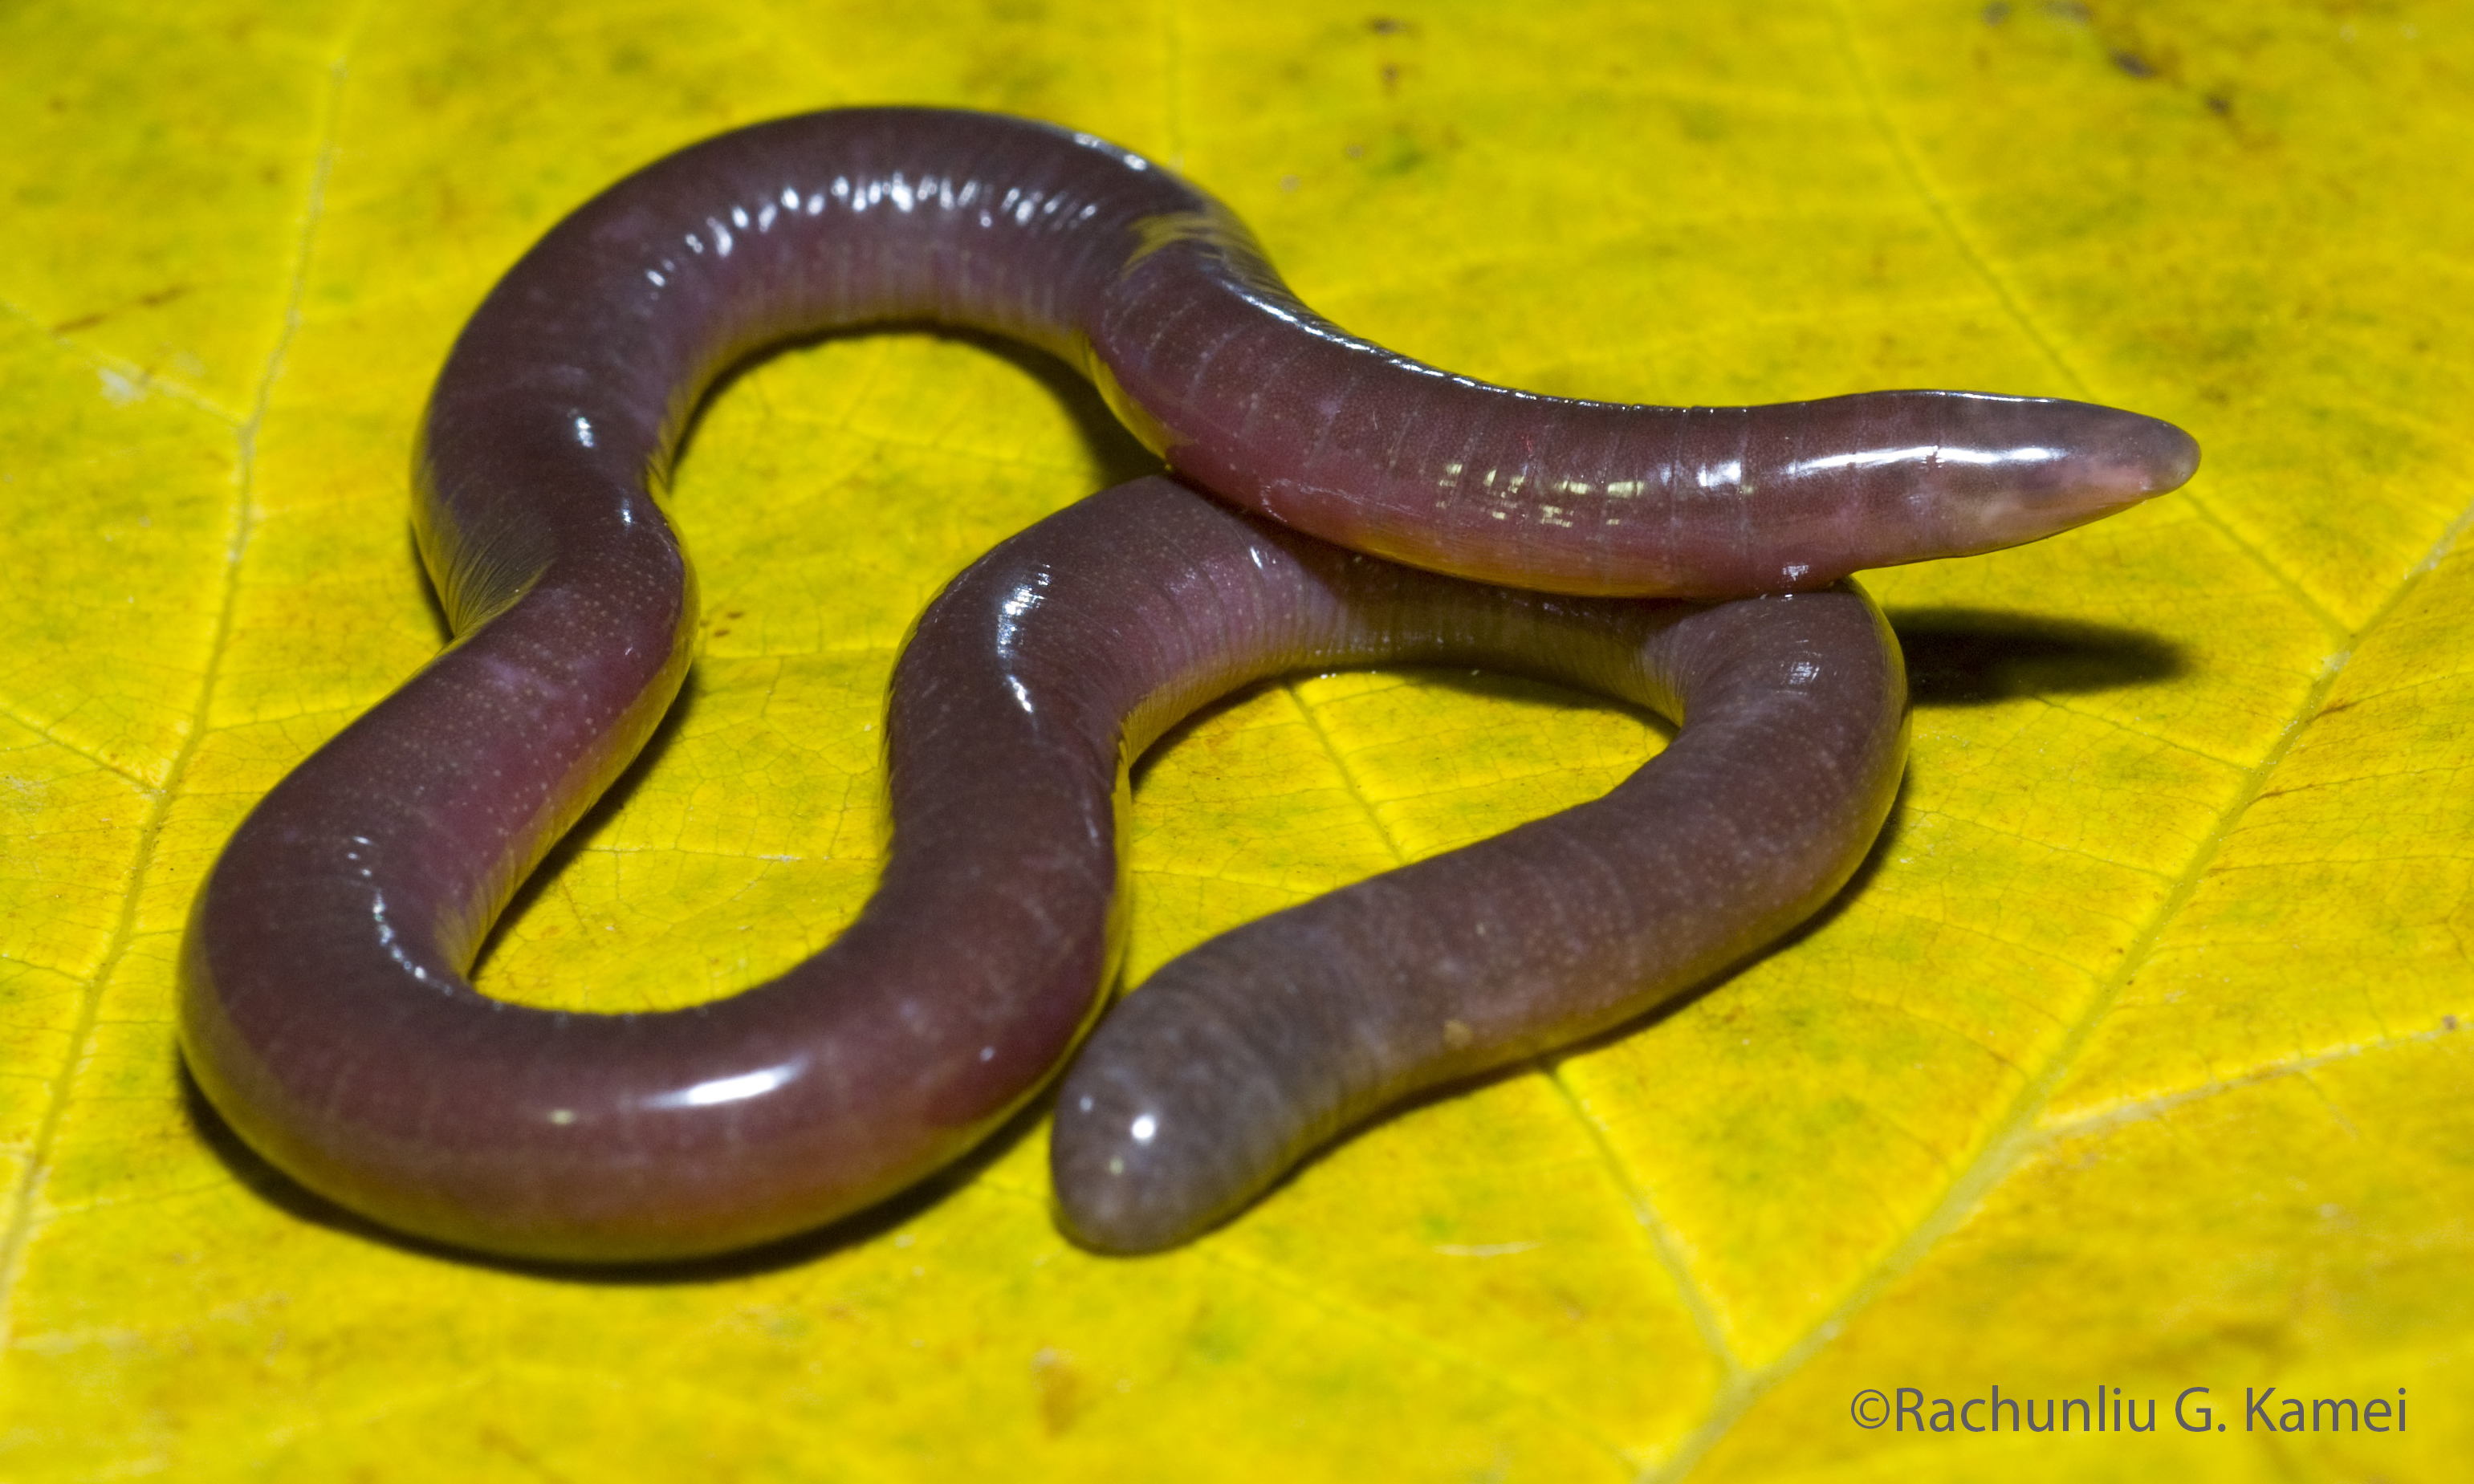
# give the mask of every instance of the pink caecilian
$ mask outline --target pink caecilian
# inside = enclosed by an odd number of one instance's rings
[[[1597,1032],[1758,950],[1838,889],[1885,817],[1904,756],[1904,675],[1890,632],[1846,572],[2033,540],[2180,484],[2198,453],[2170,424],[2083,402],[1898,391],[1754,408],[1658,408],[1543,398],[1443,374],[1343,333],[1292,297],[1228,210],[1158,166],[1088,136],[989,114],[885,108],[815,113],[739,130],[661,159],[578,208],[513,267],[464,328],[431,396],[416,462],[416,533],[457,642],[285,778],[235,832],[198,898],[182,954],[182,1047],[201,1087],[245,1140],[306,1186],[394,1229],[490,1253],[581,1262],[664,1259],[740,1248],[820,1225],[892,1194],[965,1152],[1047,1083],[1099,1011],[1117,946],[1118,816],[1128,761],[1176,718],[1239,684],[1290,669],[1397,659],[1512,666],[1604,691],[1682,719],[1674,743],[1607,798],[1308,903],[1194,949],[1102,1024],[1061,1088],[1053,1151],[1064,1226],[1091,1247],[1131,1252],[1181,1241],[1238,1207],[1315,1145],[1401,1094]],[[968,570],[924,616],[896,670],[887,735],[895,838],[882,884],[841,939],[780,979],[716,1004],[653,1014],[552,1013],[482,997],[465,976],[513,888],[637,753],[685,677],[697,609],[691,565],[657,503],[686,419],[719,370],[762,345],[817,328],[913,318],[1016,335],[1077,363],[1179,477],[1121,485],[1031,528]]]

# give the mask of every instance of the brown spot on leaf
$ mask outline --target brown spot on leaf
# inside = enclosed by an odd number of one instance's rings
[[[64,320],[49,328],[52,334],[72,333],[104,323],[119,311],[115,308],[96,311]],[[154,307],[179,298],[190,291],[187,284],[176,284],[138,297],[130,302],[130,305],[139,307]]]
[[[1068,1430],[1079,1417],[1086,1401],[1082,1380],[1069,1354],[1052,1348],[1043,1348],[1033,1355],[1031,1365],[1043,1424],[1049,1436],[1057,1436]]]
[[[511,1435],[495,1425],[484,1423],[476,1430],[477,1441],[486,1448],[515,1462],[527,1473],[535,1477],[563,1484],[573,1476],[550,1467],[546,1461],[525,1448]]]

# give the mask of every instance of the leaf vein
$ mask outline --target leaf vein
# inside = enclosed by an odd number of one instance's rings
[[[13,1323],[13,1296],[78,1068],[92,1039],[106,990],[138,937],[139,910],[172,802],[199,750],[238,607],[241,567],[254,523],[256,439],[300,320],[318,227],[324,215],[325,194],[338,152],[338,120],[348,55],[365,11],[349,24],[328,67],[311,177],[290,267],[283,319],[261,373],[250,415],[235,427],[236,488],[225,554],[225,572],[206,660],[190,706],[195,722],[173,757],[139,831],[127,892],[100,961],[82,992],[79,1011],[20,1175],[0,1220],[0,1348],[5,1348]]]

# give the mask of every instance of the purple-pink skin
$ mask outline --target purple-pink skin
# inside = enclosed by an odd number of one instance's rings
[[[237,830],[198,898],[182,951],[182,1046],[201,1087],[245,1140],[307,1186],[404,1231],[491,1252],[590,1262],[669,1258],[751,1245],[870,1204],[959,1155],[1038,1089],[1090,1020],[1112,964],[1116,812],[1127,761],[1176,713],[1249,677],[1352,657],[1479,658],[1564,674],[1644,608],[1494,592],[1381,567],[1199,504],[1267,584],[1225,605],[1109,601],[1187,582],[1233,594],[1226,552],[1067,523],[1028,536],[1082,613],[1045,594],[971,571],[923,622],[897,670],[888,737],[896,828],[884,884],[842,940],[783,978],[715,1005],[644,1016],[553,1013],[487,999],[464,976],[513,888],[639,750],[686,674],[697,612],[691,566],[657,504],[684,422],[718,371],[761,345],[818,328],[922,318],[1014,334],[1088,369],[1126,420],[1188,477],[1298,527],[1417,565],[1552,591],[1714,596],[1825,585],[1848,570],[2029,541],[2180,483],[2197,450],[2169,424],[2086,403],[1904,391],[1745,410],[1629,407],[1536,397],[1446,376],[1342,334],[1290,297],[1225,208],[1163,170],[1101,141],[1015,118],[921,109],[857,109],[760,124],[679,152],[612,187],[556,227],[492,290],[441,371],[416,453],[416,531],[457,643],[281,782]],[[1444,1067],[1631,1012],[1579,1008],[1623,992],[1636,950],[1564,951],[1530,944],[1590,981],[1503,991],[1535,1013],[1446,1015]],[[1838,861],[1789,891],[1797,914],[1828,895],[1878,824],[1897,753],[1884,772],[1848,778],[1860,828],[1763,814],[1760,839],[1726,825],[1727,849]],[[1060,1123],[1068,1226],[1097,1246],[1143,1247],[1167,1228],[1075,1189]],[[1709,972],[1794,918],[1747,899],[1721,912],[1690,972]],[[1592,882],[1526,879],[1503,902],[1547,913]],[[1851,693],[1868,727],[1899,709],[1874,637],[1873,690]],[[1788,789],[1776,745],[1744,755],[1752,793]],[[1712,613],[1819,613],[1861,598],[1818,594]],[[1351,1113],[1311,1110],[1279,1143],[1291,1156]],[[1244,1194],[1191,1198],[1182,1231]],[[1439,898],[1420,910],[1489,921],[1492,912]],[[1451,646],[1470,627],[1501,635],[1498,648]],[[1312,577],[1273,581],[1273,552]],[[1381,1086],[1413,1085],[1376,1057]]]
[[[1295,636],[1263,655],[1266,671],[1387,661],[1516,669],[1639,705],[1682,723],[1666,749],[1603,798],[1327,894],[1215,937],[1166,964],[1099,1024],[1066,1074],[1056,1101],[1051,1160],[1062,1225],[1080,1243],[1106,1252],[1139,1252],[1177,1244],[1238,1209],[1317,1146],[1409,1094],[1552,1050],[1621,1023],[1749,957],[1821,907],[1857,867],[1890,810],[1905,752],[1905,676],[1894,636],[1870,599],[1853,585],[1710,605],[1671,600],[1578,598],[1462,583],[1244,524],[1156,480],[1113,490],[1034,529],[1025,542],[1075,521],[1210,533],[1158,558],[1159,573],[1191,564],[1145,620],[1198,662],[1224,634],[1287,629]]]

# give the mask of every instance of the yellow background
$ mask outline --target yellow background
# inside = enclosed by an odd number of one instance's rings
[[[130,4],[0,11],[0,1476],[327,1479],[2445,1479],[2474,1452],[2474,971],[2467,447],[2472,16],[2464,5],[2349,3],[1578,5],[791,4]],[[1179,166],[1251,221],[1303,297],[1354,330],[1456,370],[1562,394],[1725,402],[1916,384],[2090,397],[2177,420],[2208,451],[2188,491],[2038,547],[1876,575],[1917,673],[1916,746],[1900,810],[1856,888],[1788,947],[1636,1034],[1385,1121],[1203,1241],[1142,1261],[1084,1255],[1053,1228],[1037,1115],[926,1192],[763,1259],[619,1281],[508,1269],[405,1247],[299,1193],[233,1144],[182,1088],[168,972],[188,899],[221,839],[269,784],[440,643],[404,522],[412,422],[449,338],[495,277],[565,209],[627,169],[695,137],[787,110],[885,100],[1007,109],[1084,127]],[[927,596],[982,547],[1144,459],[1068,374],[967,337],[848,336],[765,361],[714,403],[674,498],[709,602],[692,693],[648,762],[521,899],[479,973],[494,994],[614,1010],[724,994],[813,951],[858,905],[880,847],[876,722],[893,645]],[[1142,774],[1134,837],[1132,977],[1234,921],[1601,791],[1657,745],[1641,718],[1522,683],[1397,673],[1317,678],[1257,692],[1183,733]],[[2156,1435],[1920,1435],[1850,1419],[1864,1387],[1958,1399],[2161,1398]],[[2244,1388],[2411,1401],[2404,1434],[2245,1432]],[[2195,1385],[2229,1431],[2181,1432],[2171,1398]]]

